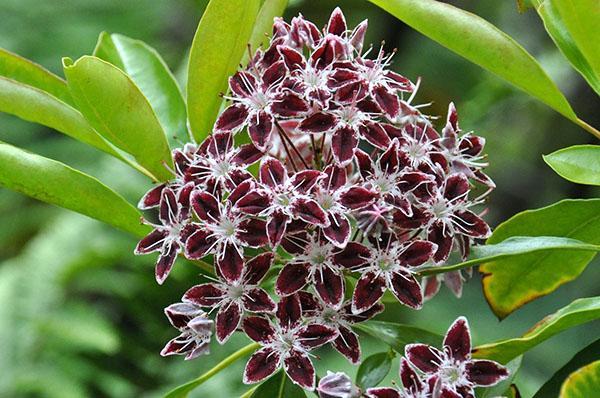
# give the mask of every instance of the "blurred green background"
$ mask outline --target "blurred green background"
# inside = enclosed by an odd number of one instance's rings
[[[153,256],[133,257],[134,239],[92,220],[2,189],[0,193],[0,397],[155,397],[196,376],[246,341],[238,335],[225,348],[213,343],[213,355],[189,362],[157,355],[165,342],[176,334],[162,313],[163,307],[178,300],[187,287],[200,281],[194,268],[180,264],[162,288],[154,283]],[[591,136],[540,103],[405,26],[366,1],[292,0],[286,18],[301,13],[323,26],[335,5],[342,6],[351,27],[366,17],[370,26],[366,42],[398,49],[393,68],[412,79],[423,77],[419,101],[434,102],[427,113],[444,117],[449,100],[456,103],[464,130],[473,130],[486,138],[490,163],[489,174],[499,186],[490,198],[488,220],[493,226],[522,210],[548,205],[563,198],[598,197],[599,191],[565,182],[544,165],[541,155],[569,145],[593,142]],[[159,51],[180,80],[185,79],[186,54],[206,1],[168,0],[0,0],[0,46],[35,61],[59,74],[61,56],[77,57],[91,53],[100,31],[117,32],[145,41]],[[600,294],[598,261],[591,264],[579,279],[560,288],[551,295],[530,303],[500,324],[484,302],[478,276],[469,283],[460,301],[444,290],[418,313],[390,304],[382,319],[411,323],[441,333],[459,314],[469,316],[476,344],[519,335],[544,316],[577,298]],[[538,59],[568,97],[580,118],[600,127],[600,101],[571,68],[546,35],[536,13],[519,14],[514,1],[466,0],[449,2],[479,14],[516,38]],[[61,161],[94,175],[135,203],[150,184],[115,160],[51,130],[0,113],[0,140]],[[576,352],[597,337],[598,322],[566,332],[537,347],[527,355],[516,383],[527,398]],[[240,383],[243,361],[209,381],[191,396],[198,397],[236,397],[247,388]],[[328,369],[356,372],[339,354],[322,349],[317,367],[321,375]],[[375,341],[362,338],[364,354],[387,350]],[[397,364],[387,379],[397,379]]]

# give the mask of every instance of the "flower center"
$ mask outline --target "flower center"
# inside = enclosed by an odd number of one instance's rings
[[[288,195],[284,193],[285,194],[280,194],[276,196],[276,203],[281,206],[285,207],[290,205],[290,199]]]
[[[220,222],[218,226],[218,232],[223,236],[227,238],[234,237],[236,233],[237,226],[235,222],[234,221],[227,218],[223,218]]]
[[[218,177],[227,177],[232,168],[230,163],[225,161],[220,161],[222,162],[215,162],[211,164],[211,169],[213,176]]]
[[[244,286],[242,285],[237,286],[233,285],[228,287],[228,293],[229,297],[235,300],[242,298],[244,294]]]

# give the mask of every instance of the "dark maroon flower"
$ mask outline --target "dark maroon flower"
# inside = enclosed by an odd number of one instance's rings
[[[162,284],[170,272],[176,259],[177,255],[181,252],[186,240],[192,232],[189,223],[190,209],[190,193],[194,185],[190,183],[179,189],[177,193],[170,187],[166,187],[162,189],[159,207],[159,215],[160,225],[149,224],[153,226],[154,230],[140,241],[136,247],[135,252],[136,255],[160,252],[156,265],[155,274],[158,283]]]
[[[301,324],[301,307],[299,299],[295,294],[281,299],[277,306],[276,316],[277,320],[275,324],[267,318],[255,316],[245,318],[243,322],[243,329],[250,338],[263,346],[251,356],[245,368],[243,381],[247,384],[256,383],[270,376],[282,366],[291,380],[303,388],[312,391],[315,387],[315,369],[308,354],[311,350],[326,344],[336,338],[337,334],[335,330],[324,325],[314,323],[306,325]]]
[[[275,311],[275,304],[267,292],[257,286],[270,268],[274,257],[273,253],[268,252],[260,255],[245,263],[242,273],[240,278],[233,282],[222,280],[195,286],[188,290],[183,297],[182,301],[191,303],[200,306],[218,310],[216,318],[216,336],[219,343],[224,344],[239,326],[242,318],[246,312],[266,313]]]
[[[377,247],[373,247],[370,260],[367,264],[354,268],[359,270],[362,276],[357,283],[352,300],[352,312],[357,313],[362,312],[370,308],[377,303],[388,288],[400,302],[412,308],[419,309],[422,305],[423,300],[420,286],[414,276],[413,268],[421,265],[429,260],[436,248],[435,244],[427,241],[417,240],[402,242],[395,240],[391,237],[387,237],[381,241],[377,241]]]
[[[488,360],[471,360],[471,338],[468,323],[464,317],[459,317],[450,327],[445,337],[442,350],[423,344],[411,344],[406,346],[405,355],[409,362],[427,376],[436,376],[441,380],[441,393],[452,394],[447,396],[460,398],[475,397],[474,387],[480,386],[485,387],[494,385],[508,377],[508,370],[496,362]]]
[[[165,309],[165,313],[172,325],[182,333],[179,336],[169,341],[161,352],[161,356],[176,355],[185,355],[186,360],[193,359],[201,355],[208,355],[210,339],[212,332],[213,321],[207,318],[207,314],[198,306],[191,303],[177,303],[171,305]]]

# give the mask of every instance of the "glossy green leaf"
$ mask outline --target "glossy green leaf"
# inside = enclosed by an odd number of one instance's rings
[[[391,368],[392,360],[394,356],[393,352],[380,352],[372,355],[363,360],[357,372],[356,379],[356,383],[363,391],[369,388],[377,386],[387,375]]]
[[[252,393],[251,398],[305,398],[306,395],[303,389],[292,382],[283,371],[280,371],[264,382]]]
[[[141,214],[130,204],[119,195],[96,179],[56,161],[27,152],[10,145],[0,142],[0,185],[48,203],[63,207],[96,219],[138,236],[142,236],[149,232],[149,227],[140,223]]]
[[[19,117],[27,121],[41,124],[54,129],[80,141],[97,148],[119,158],[121,156],[100,136],[95,131],[78,111],[62,101],[46,92],[11,79],[0,77],[0,112],[5,112]]]
[[[535,8],[543,22],[546,30],[556,45],[569,61],[582,75],[596,92],[600,94],[600,71],[595,71],[586,57],[576,42],[572,34],[566,26],[564,17],[559,10],[566,1],[558,0],[531,0],[532,4]],[[584,1],[578,2],[577,7],[573,8],[566,17],[568,19],[582,11],[589,12],[590,1]],[[598,24],[596,20],[594,29],[598,29]],[[596,31],[596,36],[600,35],[600,31]],[[600,10],[597,1],[596,8]],[[585,11],[584,7],[589,7]],[[600,18],[600,15],[595,18]]]
[[[596,397],[600,392],[600,360],[596,360],[571,374],[565,381],[560,392],[559,398],[585,398]]]
[[[597,359],[600,352],[600,339],[597,340],[580,351],[551,377],[536,393],[533,398],[538,398],[555,397],[559,395],[561,386],[565,379],[576,370]]]
[[[500,319],[505,317],[528,302],[553,291],[563,284],[577,278],[596,254],[592,251],[568,250],[546,250],[492,261],[482,264],[479,269],[484,275],[482,280],[484,293],[491,308]],[[594,245],[600,245],[600,199],[591,199],[587,200],[565,200],[544,208],[519,213],[498,226],[486,243],[496,244],[514,236],[552,236],[570,238]]]
[[[164,61],[156,50],[141,41],[132,39],[122,35],[103,32],[100,36],[94,51],[94,55],[120,68],[129,75],[147,99],[155,112],[164,130],[169,137],[178,137],[181,141],[188,142],[186,107],[182,94],[173,75]]]
[[[600,146],[594,145],[578,145],[561,149],[543,157],[545,162],[558,174],[562,177],[570,181],[581,184],[594,185],[600,185]]]
[[[20,56],[0,48],[0,76],[14,80],[47,92],[64,102],[73,106],[73,101],[65,81],[59,77],[39,65]]]
[[[560,250],[571,250],[593,252],[600,251],[600,245],[585,243],[575,239],[549,236],[524,237],[520,236],[516,236],[507,239],[497,244],[478,245],[471,248],[471,253],[469,259],[463,262],[446,266],[425,268],[417,272],[423,276],[444,273],[470,267],[474,265],[495,260],[505,259],[511,257],[524,255],[543,251]]]
[[[139,89],[125,73],[116,67],[96,57],[84,56],[74,63],[69,59],[63,60],[65,74],[72,94],[80,110],[97,132],[117,147],[133,156],[140,165],[146,169],[159,180],[166,180],[172,177],[165,165],[171,166],[172,162],[169,147],[164,132],[148,101]]]
[[[508,378],[491,387],[485,388],[481,388],[481,393],[476,395],[477,397],[484,398],[495,398],[508,396],[510,392],[511,386],[515,379],[521,366],[522,356],[518,356],[506,364],[509,374]]]
[[[475,357],[494,360],[502,363],[506,363],[553,336],[565,330],[600,318],[600,297],[591,297],[576,300],[567,306],[546,317],[539,322],[531,329],[521,337],[501,341],[476,347],[472,352]]]
[[[274,18],[283,16],[283,14],[288,4],[288,0],[265,0],[262,5],[258,13],[250,39],[250,44],[253,51],[262,46],[264,48],[269,45],[269,40],[272,34]]]
[[[211,131],[223,101],[220,95],[227,91],[229,77],[234,74],[247,48],[259,8],[260,0],[211,0],[206,9],[199,24],[193,40],[188,69],[187,96],[188,114],[191,130],[196,141],[202,141]]]
[[[535,59],[520,45],[508,35],[478,16],[448,4],[433,0],[368,0],[387,11],[413,28],[463,57],[497,75],[545,103],[569,119],[575,121],[577,117],[566,99]]]
[[[435,346],[441,346],[444,337],[432,332],[416,327],[408,325],[382,321],[369,321],[353,325],[354,328],[367,334],[389,345],[395,351],[403,355],[404,353],[404,347],[408,344],[419,342]]]

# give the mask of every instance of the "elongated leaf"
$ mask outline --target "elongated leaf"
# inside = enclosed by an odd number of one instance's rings
[[[597,396],[600,391],[600,359],[581,368],[569,376],[565,381],[560,392],[559,398],[587,398]]]
[[[73,101],[65,81],[59,77],[39,65],[20,56],[0,48],[0,75],[5,77],[45,91],[57,98],[68,104],[73,105]]]
[[[353,327],[378,339],[387,344],[395,351],[403,355],[405,345],[412,343],[419,342],[435,346],[441,346],[443,337],[429,331],[408,325],[382,321],[368,321],[353,326]]]
[[[521,337],[501,341],[476,347],[473,351],[474,356],[498,361],[502,363],[506,363],[529,350],[540,343],[561,332],[568,329],[600,318],[600,297],[591,297],[576,300],[567,306],[548,316],[539,322],[531,329]]]
[[[497,75],[545,103],[569,119],[575,121],[577,117],[566,99],[538,63],[525,49],[509,36],[482,18],[448,4],[432,0],[369,0],[423,34],[474,63]]]
[[[275,17],[282,16],[288,4],[288,0],[265,0],[260,9],[256,18],[256,19],[250,40],[251,49],[254,50],[262,46],[264,49],[267,45],[272,33],[272,28]]]
[[[590,63],[576,43],[574,38],[571,33],[566,27],[564,18],[559,11],[561,0],[531,0],[544,24],[546,30],[553,40],[556,45],[570,62],[574,68],[578,70],[596,92],[600,94],[600,72],[594,70]],[[577,7],[571,11],[567,17],[570,19],[573,11],[576,13],[585,7],[589,7],[589,2],[582,1],[578,3]],[[596,20],[595,24],[597,29],[598,24]],[[600,34],[598,31],[596,35]],[[583,12],[589,12],[589,10]]]
[[[503,318],[530,301],[553,291],[561,285],[574,279],[581,274],[596,253],[576,250],[547,250],[488,262],[481,265],[479,269],[484,275],[482,280],[484,293],[491,308],[498,317]],[[600,245],[600,199],[588,200],[565,200],[544,208],[519,213],[497,227],[487,243],[496,244],[514,236],[559,236],[578,240],[593,245]]]
[[[260,0],[211,0],[202,17],[193,40],[188,69],[187,97],[189,122],[193,135],[197,141],[202,141],[211,131],[222,103],[221,93],[227,92],[228,78],[236,71],[246,49],[251,36],[254,23],[259,9]]]
[[[116,157],[120,158],[119,154],[95,131],[78,111],[62,101],[46,92],[10,79],[0,77],[0,111],[15,115],[25,120],[41,124],[61,132],[82,142],[97,148]]]
[[[578,145],[561,149],[543,157],[545,162],[558,174],[562,177],[570,181],[581,184],[596,185],[600,185],[600,146],[590,145]]]
[[[32,154],[7,144],[0,142],[0,185],[42,201],[72,210],[96,219],[140,237],[149,232],[149,227],[140,223],[141,214],[130,204],[119,195],[96,179],[56,161]]]
[[[116,67],[98,58],[90,56],[84,56],[74,63],[69,59],[63,59],[64,68],[70,90],[80,110],[96,131],[117,147],[132,155],[138,163],[160,180],[168,180],[171,176],[165,165],[172,166],[171,158],[168,144],[163,130],[148,101],[127,75]]]
[[[306,396],[303,389],[292,382],[283,371],[280,371],[264,382],[252,393],[251,398],[305,398]]]
[[[361,364],[357,372],[356,383],[363,391],[369,388],[377,386],[387,375],[390,371],[393,357],[394,357],[393,352],[380,352],[372,355],[366,358]]]
[[[438,274],[470,267],[474,265],[495,260],[505,259],[511,257],[524,255],[537,252],[557,250],[572,250],[594,252],[600,251],[600,245],[585,243],[575,239],[549,236],[526,237],[516,236],[507,239],[497,244],[480,245],[472,247],[470,257],[467,261],[447,266],[426,268],[419,271],[418,273],[423,276],[428,275]]]
[[[155,112],[163,128],[169,137],[177,136],[184,141],[188,141],[186,107],[180,90],[174,77],[165,63],[156,50],[141,41],[132,39],[122,35],[116,34],[109,35],[104,31],[100,36],[94,51],[94,55],[120,68],[129,75],[147,99]]]
[[[559,370],[537,391],[533,398],[539,398],[554,397],[559,395],[561,386],[564,380],[573,372],[598,358],[598,353],[600,353],[600,339],[597,340],[580,351]]]

